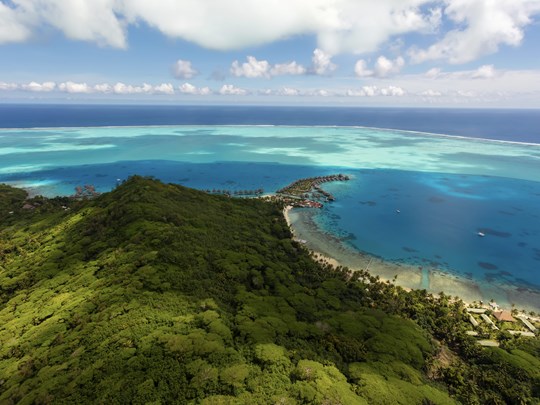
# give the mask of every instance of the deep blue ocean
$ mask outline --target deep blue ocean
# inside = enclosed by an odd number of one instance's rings
[[[248,107],[76,105],[0,105],[0,181],[20,186],[45,195],[71,194],[77,185],[92,184],[100,191],[110,190],[130,175],[141,174],[199,189],[240,190],[261,188],[270,193],[301,177],[324,175],[338,172],[351,174],[351,182],[324,185],[338,199],[313,215],[321,231],[339,240],[342,246],[398,263],[448,272],[476,284],[485,300],[494,297],[501,302],[518,302],[521,292],[527,290],[530,307],[540,309],[540,110],[487,110],[300,107]]]
[[[0,104],[0,128],[71,127],[102,126],[190,125],[265,125],[316,126],[360,126],[397,129],[500,140],[540,143],[540,110],[491,109],[381,108],[329,107],[188,106],[92,105],[12,105]]]

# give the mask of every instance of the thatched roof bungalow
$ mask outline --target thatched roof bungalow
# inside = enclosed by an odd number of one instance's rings
[[[503,311],[499,311],[493,312],[493,316],[500,322],[514,322],[516,321],[514,317],[512,316],[511,312],[506,310],[501,310]]]

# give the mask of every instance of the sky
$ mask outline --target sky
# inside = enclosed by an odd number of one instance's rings
[[[449,107],[540,108],[540,0],[125,0],[0,0],[0,102],[57,102],[299,105]]]

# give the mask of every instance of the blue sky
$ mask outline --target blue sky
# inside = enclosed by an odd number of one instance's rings
[[[64,101],[105,102],[251,104],[495,107],[540,108],[540,0],[377,0],[217,0],[0,0],[0,102],[60,102]]]

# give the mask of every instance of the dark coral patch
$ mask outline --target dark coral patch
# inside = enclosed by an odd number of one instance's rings
[[[482,268],[488,270],[497,270],[498,268],[497,266],[491,263],[487,262],[478,262],[478,265]]]
[[[360,201],[359,203],[363,205],[367,205],[371,207],[371,206],[375,206],[378,204],[374,201]]]

